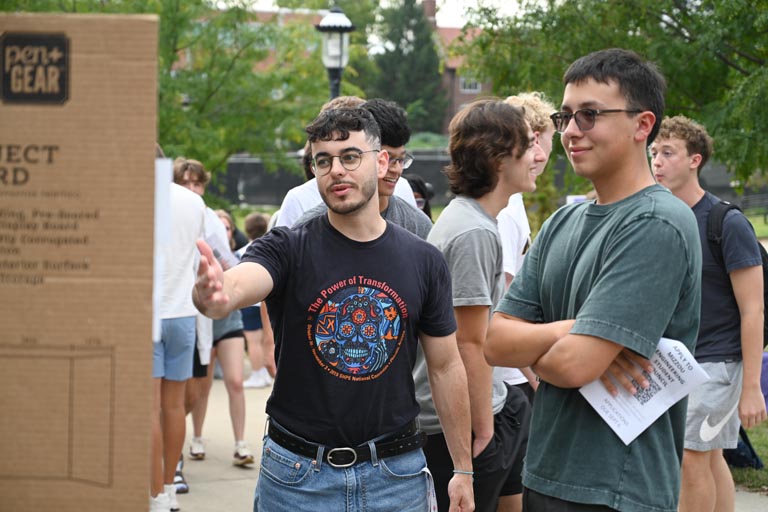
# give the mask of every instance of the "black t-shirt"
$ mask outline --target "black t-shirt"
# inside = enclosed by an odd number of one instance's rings
[[[738,307],[728,273],[739,269],[762,264],[757,238],[751,226],[742,213],[736,210],[729,211],[724,219],[722,245],[723,259],[727,272],[719,265],[712,255],[707,238],[707,223],[712,206],[721,200],[708,191],[692,209],[697,219],[702,247],[702,292],[700,328],[695,353],[698,362],[713,362],[741,360],[741,321]]]
[[[353,446],[403,427],[419,414],[411,372],[416,358],[418,331],[433,336],[447,336],[456,330],[451,299],[450,277],[442,254],[434,247],[390,222],[383,235],[372,242],[355,242],[334,229],[324,214],[295,229],[276,228],[250,245],[242,260],[261,264],[271,273],[275,287],[266,301],[276,340],[277,379],[267,405],[267,413],[287,429],[309,440],[332,446]]]

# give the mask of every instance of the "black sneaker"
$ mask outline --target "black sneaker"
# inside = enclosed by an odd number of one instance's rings
[[[183,472],[183,468],[184,464],[183,455],[181,455],[178,464],[177,462],[176,470],[173,483],[176,489],[176,494],[185,494],[189,492],[189,487],[184,477]]]

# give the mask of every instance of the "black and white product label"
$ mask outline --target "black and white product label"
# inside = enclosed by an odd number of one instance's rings
[[[69,65],[70,61],[69,40],[64,34],[21,32],[7,32],[0,35],[0,98],[4,104],[63,104],[69,99]]]

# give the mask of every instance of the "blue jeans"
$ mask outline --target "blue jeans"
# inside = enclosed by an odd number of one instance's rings
[[[376,459],[374,448],[372,460],[359,463],[347,468],[335,468],[322,461],[322,452],[314,459],[295,454],[277,444],[266,435],[264,439],[260,474],[255,493],[254,512],[332,511],[337,512],[390,512],[394,510],[408,512],[428,512],[431,486],[425,458],[421,449],[384,459]]]

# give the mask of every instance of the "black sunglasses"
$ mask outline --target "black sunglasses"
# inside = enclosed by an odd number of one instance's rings
[[[603,110],[586,108],[580,109],[574,112],[555,112],[550,117],[554,124],[555,130],[559,133],[563,133],[567,128],[572,118],[574,118],[580,131],[587,131],[593,128],[595,124],[597,116],[610,113],[616,113],[623,112],[631,114],[635,114],[643,112],[642,110],[632,109],[634,110],[620,109],[605,109]]]

